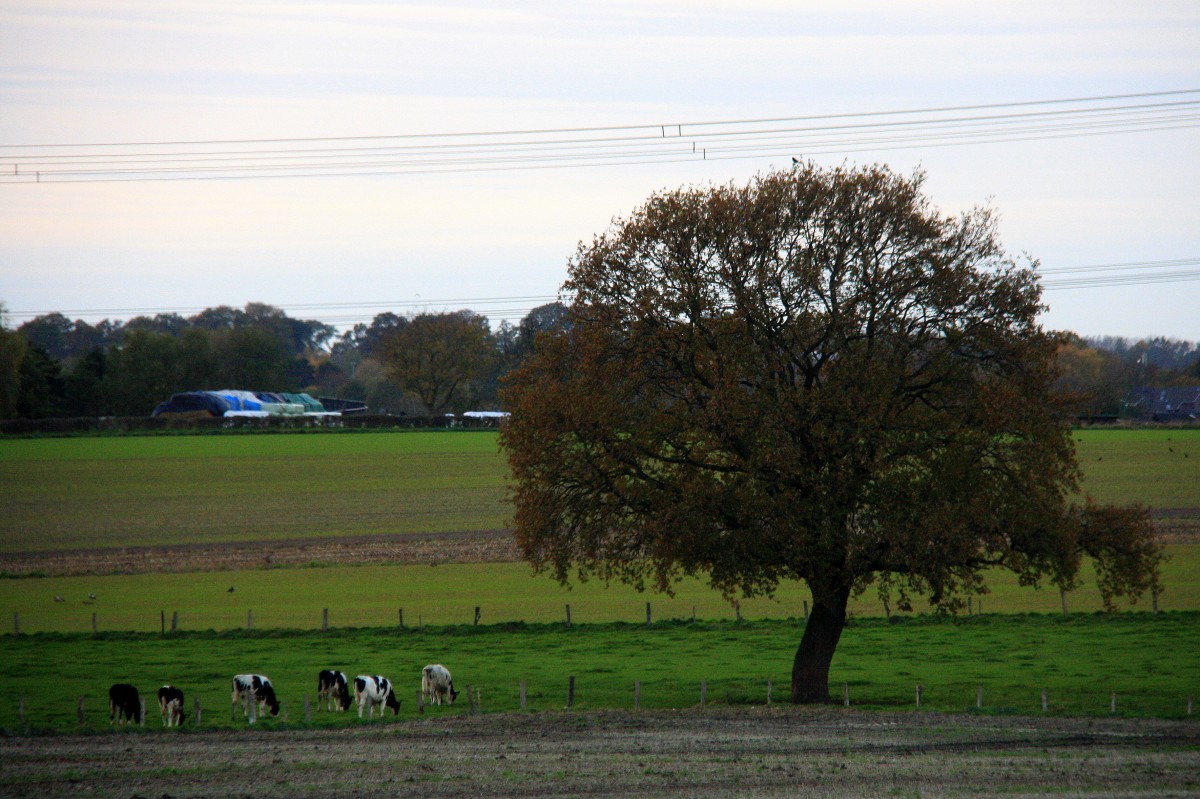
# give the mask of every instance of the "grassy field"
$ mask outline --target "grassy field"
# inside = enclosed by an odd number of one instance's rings
[[[507,525],[508,509],[503,499],[507,466],[499,453],[495,433],[437,432],[406,433],[237,435],[0,440],[0,544],[0,551],[56,550],[95,547],[227,542],[326,536],[497,529]]]
[[[486,710],[516,709],[518,682],[526,681],[533,710],[562,708],[568,675],[577,677],[577,708],[631,707],[637,679],[645,707],[691,707],[699,702],[699,681],[707,681],[708,702],[742,704],[764,702],[769,679],[782,699],[809,594],[803,585],[783,585],[775,598],[742,601],[737,624],[733,607],[698,581],[684,582],[673,599],[592,583],[564,589],[517,563],[269,569],[251,571],[0,579],[0,604],[24,635],[0,637],[11,697],[41,697],[46,674],[55,676],[57,700],[30,702],[27,723],[38,728],[74,728],[77,696],[85,696],[87,726],[107,725],[104,691],[112,682],[131,681],[148,693],[169,680],[204,702],[206,723],[229,725],[228,680],[234,672],[257,671],[272,675],[295,725],[320,668],[386,675],[400,681],[407,715],[411,716],[419,666],[439,660],[454,669],[459,687],[479,687]],[[0,552],[504,528],[506,470],[493,433],[439,432],[0,440]],[[1038,712],[1040,691],[1048,690],[1052,714],[1107,714],[1111,691],[1119,696],[1119,714],[1179,717],[1200,683],[1200,544],[1171,545],[1159,614],[1096,615],[1100,603],[1091,579],[1067,597],[1071,616],[1063,617],[1057,591],[1021,588],[1003,572],[990,577],[992,593],[972,599],[975,615],[952,622],[918,614],[888,625],[873,591],[856,601],[831,674],[836,694],[847,683],[855,706],[911,708],[916,683],[924,685],[923,707],[960,711],[974,707],[976,686],[983,685],[986,712]],[[1158,508],[1200,507],[1200,431],[1090,431],[1077,435],[1086,488],[1103,502],[1139,502]],[[0,706],[0,728],[16,728],[16,699]],[[177,612],[181,633],[158,635]],[[330,630],[321,633],[322,610],[328,609]],[[475,607],[482,609],[481,626],[471,626]],[[644,625],[649,600],[655,625]],[[574,626],[563,624],[569,602]]]
[[[9,552],[361,535],[499,529],[507,526],[510,512],[504,498],[508,469],[493,432],[414,431],[374,433],[0,439],[0,552]],[[1079,457],[1085,473],[1084,488],[1102,502],[1138,502],[1156,508],[1200,508],[1200,429],[1084,431],[1077,434]]]
[[[316,671],[334,666],[350,674],[384,674],[398,684],[402,719],[414,718],[420,668],[431,661],[448,664],[463,695],[454,707],[430,710],[439,714],[465,713],[467,688],[478,689],[484,711],[518,711],[520,682],[526,682],[529,711],[563,709],[570,675],[576,677],[575,709],[633,708],[635,681],[640,681],[642,708],[684,708],[699,705],[702,680],[708,704],[765,704],[770,680],[776,701],[786,701],[792,655],[802,631],[798,621],[659,623],[655,624],[459,626],[400,630],[394,628],[301,632],[156,635],[134,634],[7,636],[0,639],[0,656],[6,664],[6,697],[0,705],[0,727],[12,731],[18,726],[17,699],[27,697],[27,726],[68,730],[76,725],[76,698],[85,696],[85,725],[107,727],[106,690],[110,683],[130,681],[152,700],[156,688],[167,681],[184,689],[190,714],[195,698],[201,699],[205,726],[245,725],[230,720],[229,678],[248,670],[270,675],[292,724],[303,723],[304,696],[315,702]],[[1200,685],[1200,617],[1195,613],[1166,613],[1158,615],[982,616],[956,621],[925,618],[892,625],[880,619],[855,621],[845,632],[831,671],[832,693],[840,698],[845,683],[854,707],[912,709],[916,684],[923,685],[922,709],[955,711],[974,710],[980,685],[985,713],[1040,713],[1040,693],[1046,689],[1052,715],[1109,715],[1112,691],[1118,695],[1118,714],[1168,718],[1185,716],[1187,699]],[[314,713],[313,724],[358,724],[356,715]],[[45,693],[46,674],[56,674],[54,692]],[[261,722],[267,727],[282,725],[282,717]]]
[[[575,623],[644,622],[646,602],[651,603],[652,619],[692,619],[715,620],[736,618],[732,606],[698,579],[683,582],[674,597],[639,593],[619,583],[608,587],[594,581],[565,589],[546,577],[533,577],[525,564],[446,564],[437,567],[390,565],[171,574],[149,574],[0,580],[0,611],[7,626],[15,613],[22,632],[90,632],[94,613],[98,630],[157,632],[177,614],[180,631],[245,629],[251,611],[255,628],[320,629],[326,607],[331,627],[398,626],[402,609],[406,626],[472,623],[477,606],[484,624],[515,622],[542,623],[564,621],[568,603]],[[991,593],[973,600],[973,610],[988,613],[1062,613],[1058,591],[1020,587],[1011,574],[998,570],[989,575]],[[1200,610],[1200,545],[1171,545],[1163,576],[1168,590],[1158,598],[1161,610]],[[802,583],[784,584],[775,597],[740,601],[743,619],[802,618],[810,593]],[[1088,570],[1084,586],[1068,595],[1068,611],[1089,613],[1101,610],[1100,599]],[[871,589],[851,604],[851,612],[861,617],[884,616],[884,609]],[[1150,610],[1150,597],[1145,597],[1133,609]]]
[[[1154,508],[1167,509],[1200,507],[1200,429],[1162,429],[1122,430],[1091,430],[1076,432],[1077,455],[1084,474],[1083,488],[1100,502],[1122,504],[1135,502]]]

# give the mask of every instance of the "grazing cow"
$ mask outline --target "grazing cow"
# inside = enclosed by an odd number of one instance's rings
[[[336,706],[337,711],[344,711],[352,704],[346,675],[342,671],[322,670],[318,676],[318,702],[317,706],[320,710],[323,702],[326,706],[326,710],[332,710]]]
[[[129,684],[114,684],[109,688],[110,712],[110,723],[114,721],[122,724],[129,720],[140,724],[142,720],[142,714],[140,696],[137,688]]]
[[[371,719],[375,704],[381,705],[380,712],[382,718],[386,709],[391,709],[394,715],[398,715],[400,704],[395,695],[390,681],[381,676],[372,676],[360,675],[354,679],[355,695],[359,715],[362,719],[364,706],[367,710],[367,718]]]
[[[427,704],[442,704],[443,699],[446,699],[448,704],[452,704],[459,694],[454,688],[450,672],[443,666],[439,664],[425,666],[422,673],[422,697]]]
[[[185,717],[184,708],[184,695],[182,690],[170,685],[164,685],[158,690],[157,695],[164,726],[181,726]]]
[[[270,681],[266,676],[254,674],[239,674],[232,679],[232,703],[233,707],[248,701],[257,703],[259,707],[259,716],[265,709],[269,709],[270,715],[277,716],[281,708]],[[243,707],[244,714],[247,708]]]

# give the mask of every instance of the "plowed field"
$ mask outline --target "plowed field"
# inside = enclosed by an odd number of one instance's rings
[[[866,713],[838,708],[804,709],[774,707],[709,711],[506,714],[436,718],[435,713],[415,721],[338,730],[194,732],[92,736],[17,737],[0,739],[0,794],[9,797],[256,797],[524,797],[613,796],[766,797],[959,796],[1188,797],[1200,795],[1200,729],[1195,722],[1055,719],[914,713]]]

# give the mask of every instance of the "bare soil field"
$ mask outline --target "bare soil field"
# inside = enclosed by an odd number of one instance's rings
[[[1109,720],[865,712],[839,708],[775,708],[642,712],[491,714],[437,718],[435,712],[417,721],[365,724],[352,729],[208,731],[129,730],[107,734],[0,738],[0,795],[7,797],[89,796],[157,799],[195,797],[605,797],[766,797],[957,796],[1200,797],[1200,725],[1190,721]]]
[[[111,574],[172,573],[243,570],[269,566],[465,563],[490,562],[514,562],[520,559],[510,530],[494,530],[413,534],[394,534],[287,540],[249,541],[227,544],[195,544],[37,552],[0,553],[0,573],[12,575],[79,576]]]
[[[10,575],[75,576],[151,573],[182,573],[204,571],[230,571],[276,566],[517,562],[521,560],[510,530],[489,530],[412,534],[395,534],[242,542],[227,544],[204,544],[0,553],[0,573]],[[1164,543],[1200,543],[1200,507],[1153,511],[1155,528]]]

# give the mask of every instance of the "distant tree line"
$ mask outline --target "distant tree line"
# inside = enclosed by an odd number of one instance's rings
[[[1066,334],[1058,352],[1059,387],[1070,395],[1074,412],[1079,416],[1126,416],[1135,412],[1125,404],[1133,390],[1140,387],[1160,388],[1190,386],[1200,386],[1200,343],[1166,338],[1134,339],[1109,336],[1081,338],[1072,334]]]
[[[0,418],[47,418],[149,415],[157,404],[176,392],[222,388],[297,392],[366,402],[371,412],[412,415],[434,415],[494,407],[500,378],[531,352],[538,332],[564,322],[565,310],[558,302],[535,308],[516,326],[505,321],[493,329],[486,318],[470,310],[403,316],[386,312],[339,335],[334,327],[319,321],[290,318],[281,308],[253,302],[241,310],[222,305],[188,317],[170,313],[92,324],[57,313],[41,315],[11,330],[0,304]]]
[[[44,314],[10,330],[0,305],[0,418],[44,418],[148,415],[157,403],[180,391],[226,388],[301,392],[364,402],[376,413],[431,415],[495,407],[500,378],[531,353],[537,333],[565,324],[566,310],[559,302],[540,306],[515,325],[505,322],[493,329],[485,317],[469,310],[413,315],[383,313],[340,334],[326,323],[289,317],[282,309],[255,302],[240,310],[222,305],[186,318],[174,312],[92,324],[57,313]],[[1126,416],[1125,402],[1134,388],[1200,385],[1200,343],[1164,338],[1081,337],[1065,333],[1059,351],[1060,387],[1072,395],[1072,411],[1079,416]]]

